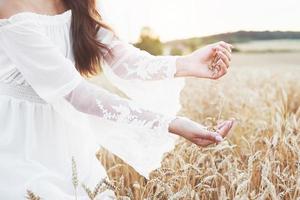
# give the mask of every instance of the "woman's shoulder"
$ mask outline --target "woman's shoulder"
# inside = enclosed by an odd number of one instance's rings
[[[23,10],[21,5],[19,1],[9,0],[0,0],[0,20],[6,20],[10,18],[16,14],[22,12]]]
[[[42,25],[57,24],[65,24],[70,22],[71,20],[71,14],[72,14],[71,10],[67,10],[62,13],[53,15],[43,14],[38,13],[31,11],[29,11],[25,9],[20,6],[16,6],[15,8],[11,9],[11,6],[13,6],[13,4],[8,4],[10,5],[0,6],[0,28],[2,27],[20,24],[31,24],[31,26],[34,26],[34,24]]]
[[[0,0],[0,29],[2,29],[6,27],[13,27],[10,25],[14,24],[11,22],[15,21],[15,18],[19,18],[18,16],[22,13],[24,13],[24,9],[22,8],[21,4],[18,3],[18,1],[10,0],[4,0],[2,1]]]

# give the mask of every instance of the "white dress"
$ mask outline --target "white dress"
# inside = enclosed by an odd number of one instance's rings
[[[65,200],[74,199],[74,190],[72,182],[72,156],[76,161],[79,181],[84,183],[92,188],[103,178],[107,176],[103,167],[94,155],[101,145],[117,155],[147,178],[150,172],[160,166],[160,162],[164,153],[172,149],[177,136],[168,132],[168,125],[175,117],[177,112],[180,108],[180,92],[184,85],[184,78],[174,78],[176,67],[176,57],[168,56],[153,56],[132,46],[115,37],[113,33],[106,29],[101,28],[97,36],[100,42],[107,44],[116,56],[112,58],[104,51],[103,71],[108,80],[126,94],[130,100],[122,98],[86,81],[74,67],[74,58],[72,52],[72,39],[70,33],[70,29],[72,10],[60,14],[51,16],[27,12],[23,12],[6,19],[0,20],[0,160],[0,199],[10,200],[25,199],[26,190],[30,190],[44,199],[54,200]],[[80,185],[77,192],[78,199],[88,199]],[[111,195],[107,193],[102,193],[99,199],[109,199]]]

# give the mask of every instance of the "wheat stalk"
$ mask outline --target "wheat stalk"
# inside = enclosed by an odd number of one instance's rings
[[[37,195],[35,195],[32,191],[28,190],[27,189],[27,194],[26,199],[31,200],[41,200],[41,198]]]
[[[78,175],[76,162],[74,157],[72,155],[72,182],[74,190],[75,200],[77,200],[78,196],[77,198],[77,194],[78,182],[79,182],[78,179]]]

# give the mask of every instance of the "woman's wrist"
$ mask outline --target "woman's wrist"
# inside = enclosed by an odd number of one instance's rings
[[[189,120],[188,118],[179,116],[176,116],[175,119],[170,122],[169,127],[169,132],[180,136],[184,136],[182,135],[184,131],[183,132],[184,126],[184,121]]]
[[[182,77],[191,76],[189,68],[190,64],[189,61],[188,56],[177,56],[176,63],[176,70],[175,77]]]
[[[168,132],[169,130],[170,133],[177,134],[175,133],[176,129],[175,127],[177,126],[175,126],[179,118],[176,116],[174,119],[169,122]]]

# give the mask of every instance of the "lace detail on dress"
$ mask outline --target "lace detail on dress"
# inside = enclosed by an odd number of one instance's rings
[[[74,63],[63,54],[57,46],[45,32],[45,29],[38,24],[35,24],[27,21],[0,30],[0,36],[1,48],[19,72],[15,72],[14,80],[21,74],[39,96],[47,102],[51,104],[64,97],[78,110],[81,112],[94,115],[109,120],[126,124],[168,132],[169,123],[175,116],[164,115],[145,109],[136,103],[130,100],[124,99],[101,88],[87,82],[74,67]],[[122,42],[116,39],[108,46],[116,53],[114,59],[107,59],[116,73],[123,77],[152,80],[169,76],[168,71],[174,71],[174,57],[156,57],[139,50],[131,45]],[[124,66],[131,70],[129,73]]]
[[[106,29],[102,28],[98,34],[99,41],[107,45],[107,46],[112,52],[112,57],[107,51],[103,52],[104,54],[104,58],[107,63],[112,69],[116,75],[123,79],[130,80],[154,80],[173,79],[176,72],[176,64],[177,56],[154,56],[143,50],[141,50],[126,42],[120,40],[110,31]]]
[[[29,86],[29,85],[26,81],[21,73],[22,72],[20,72],[15,68],[13,69],[9,72],[3,75],[2,78],[0,75],[0,83],[2,83],[14,85],[18,85]]]
[[[128,58],[122,62],[124,63],[110,63],[114,72],[120,77],[127,80],[139,79],[140,80],[160,80],[168,78],[173,78],[174,76],[173,70],[171,71],[170,71],[174,65],[174,57],[162,56],[156,56],[156,57],[152,59],[150,55],[143,52],[141,52],[139,57],[134,58],[126,57]]]
[[[26,85],[21,85],[9,84],[0,82],[0,95],[5,95],[13,97],[19,99],[37,103],[46,104],[46,102],[36,94],[36,92],[30,86]]]
[[[117,122],[131,125],[141,127],[168,132],[169,124],[176,116],[169,116],[158,114],[142,108],[134,102],[130,100],[122,98],[103,89],[95,86],[91,84],[86,81],[82,81],[82,83],[74,90],[70,94],[65,97],[74,107],[80,111],[87,113],[92,114],[105,119]]]

